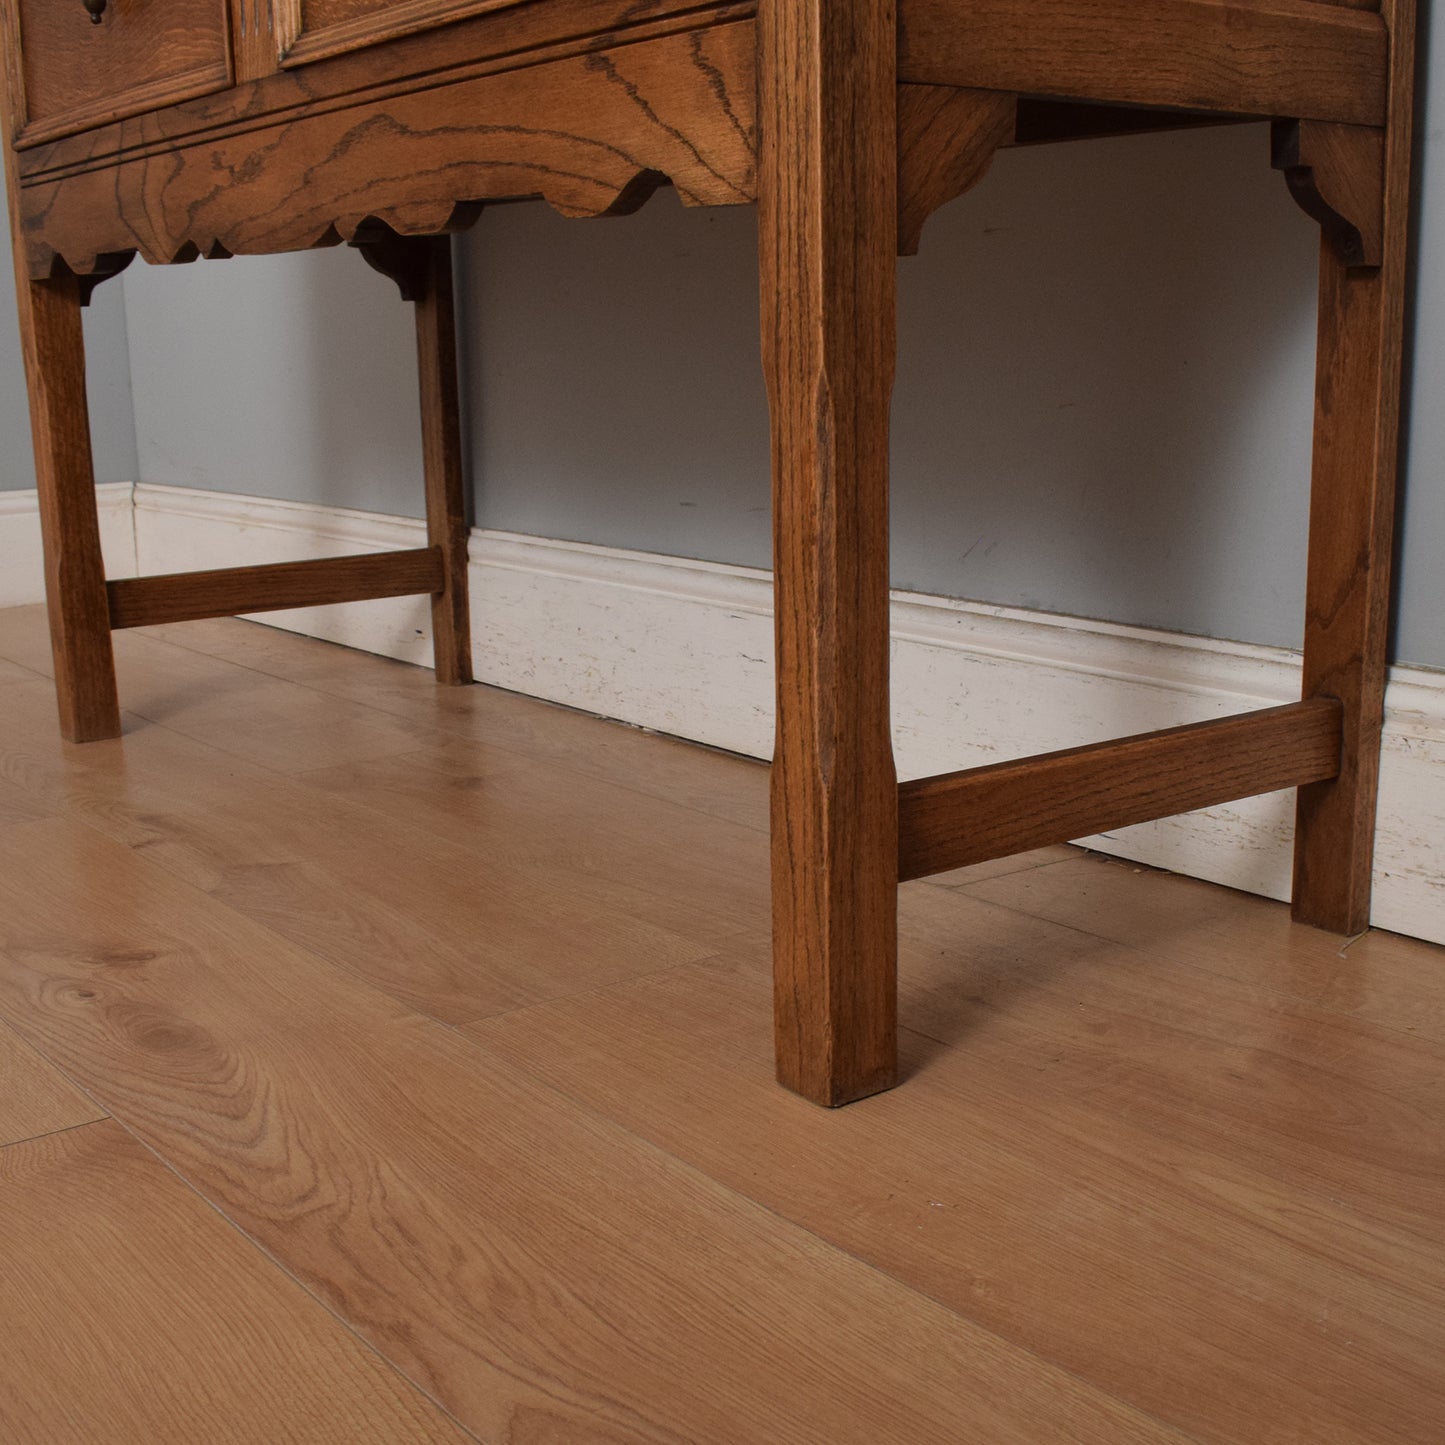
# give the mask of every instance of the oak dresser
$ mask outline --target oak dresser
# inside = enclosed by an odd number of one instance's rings
[[[781,1082],[822,1104],[841,1105],[896,1082],[896,891],[903,879],[1264,791],[1299,787],[1295,914],[1341,933],[1366,926],[1385,659],[1408,207],[1414,0],[804,0],[682,4],[672,0],[2,0],[9,193],[34,429],[61,728],[76,743],[119,733],[111,630],[150,623],[413,592],[432,595],[438,681],[471,679],[449,236],[493,203],[537,196],[576,218],[629,212],[666,184],[691,205],[757,204],[764,358],[773,420],[778,714],[772,784],[777,1058]],[[914,250],[930,213],[972,187],[999,147],[1260,118],[1271,121],[1273,162],[1322,231],[1318,381],[1303,698],[1289,707],[898,785],[889,738],[888,427],[894,356],[895,256]],[[86,409],[80,307],[137,254],[157,264],[344,244],[395,281],[416,309],[429,545],[410,552],[107,582],[101,564]]]

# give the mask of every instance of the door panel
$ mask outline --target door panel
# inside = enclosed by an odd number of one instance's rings
[[[15,100],[17,144],[35,144],[224,88],[232,82],[226,0],[108,0],[96,24],[82,0],[4,0],[5,39],[18,75]]]

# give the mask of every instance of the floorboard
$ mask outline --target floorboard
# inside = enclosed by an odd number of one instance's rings
[[[107,1121],[0,1150],[0,1235],[5,1241],[5,1307],[0,1322],[0,1422],[10,1445],[96,1445],[109,1441],[153,1445],[395,1445],[399,1442],[461,1442],[469,1437],[117,1125]]]
[[[215,1440],[404,1442],[472,1437],[496,1445],[881,1445],[1162,1441],[1211,1445],[1379,1445],[1436,1440],[1445,1402],[1445,950],[1379,932],[1349,942],[1292,924],[1283,906],[1059,847],[905,886],[899,899],[904,1086],[835,1114],[801,1103],[771,1080],[765,768],[487,688],[436,689],[428,673],[236,620],[146,630],[119,637],[126,736],[79,748],[58,741],[41,609],[0,610],[0,1228],[8,1255],[0,1335],[0,1440],[39,1445]]]
[[[0,1147],[65,1130],[106,1117],[105,1113],[12,1031],[0,1025]]]
[[[1428,1071],[1382,1052],[1364,1091],[1362,1060],[1332,1071],[1276,1060],[1256,1041],[1205,1046],[1185,1033],[1148,1027],[1112,1001],[1088,1004],[1091,982],[1078,977],[1072,997],[1035,993],[974,999],[975,1024],[955,1048],[906,1032],[904,1086],[871,1106],[822,1117],[774,1087],[768,1048],[769,984],[753,966],[703,965],[475,1025],[468,1031],[509,1061],[814,1233],[1039,1354],[1209,1441],[1428,1439],[1445,1406],[1445,1365],[1439,1357],[1445,1290],[1439,1267],[1445,1213],[1438,1088],[1431,1108]],[[904,1021],[935,1022],[916,986]],[[1118,954],[1095,948],[1089,967],[1118,966]],[[1332,1100],[1347,1098],[1354,1107],[1333,1118]]]
[[[511,753],[610,782],[765,832],[768,826],[767,768],[753,760],[687,744],[621,724],[599,727],[594,717],[497,688],[437,688],[429,671],[258,625],[226,619],[147,628],[146,634],[414,722],[480,745],[488,754]]]
[[[649,890],[618,873],[615,882],[590,878],[555,856],[540,863],[511,860],[505,847],[480,855],[409,822],[388,822],[339,789],[324,790],[268,771],[159,726],[137,723],[124,739],[76,748],[56,737],[49,684],[10,690],[0,711],[0,818],[76,817],[279,934],[359,974],[423,1012],[450,1022],[471,1019],[704,957],[735,932],[734,922],[698,902]],[[564,797],[570,784],[553,776],[552,787]]]
[[[1185,965],[1338,1015],[1404,1032],[1423,1040],[1445,1041],[1445,951],[1380,929],[1351,940],[1291,922],[1287,908],[1272,901],[1126,863],[1077,854],[1072,860],[1037,873],[1019,873],[982,881],[965,889],[969,896],[1137,948],[1175,964]]]
[[[406,1374],[486,1441],[957,1441],[961,1400],[982,1436],[994,1442],[1179,1441],[1178,1433],[913,1291],[545,1088],[465,1039],[279,940],[81,824],[39,822],[0,838],[0,1015],[78,1079],[129,1129]],[[20,856],[37,866],[24,889],[12,883]]]

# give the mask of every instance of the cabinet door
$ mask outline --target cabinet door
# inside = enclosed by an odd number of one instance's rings
[[[483,13],[513,7],[525,0],[288,0],[292,16],[292,33],[283,49],[282,65],[291,67],[435,27]]]
[[[226,0],[106,0],[95,21],[85,0],[3,0],[14,125],[18,145],[36,144],[227,87],[232,78]]]

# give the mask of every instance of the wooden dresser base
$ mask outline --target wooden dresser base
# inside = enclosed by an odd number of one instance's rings
[[[1305,0],[851,0],[761,0],[761,4],[626,5],[617,0],[534,0],[382,41],[298,39],[290,60],[252,34],[236,51],[235,88],[64,134],[65,125],[27,131],[16,91],[14,0],[1,0],[11,33],[8,171],[62,730],[74,742],[115,736],[120,730],[109,632],[115,627],[412,592],[432,595],[439,681],[470,680],[464,504],[449,237],[492,202],[542,194],[567,215],[622,213],[668,182],[691,204],[758,203],[764,364],[771,402],[777,647],[777,745],[772,788],[776,1048],[780,1081],[821,1104],[838,1105],[890,1087],[897,1080],[896,909],[898,880],[1264,791],[1299,787],[1294,907],[1297,918],[1346,934],[1367,927],[1394,511],[1413,75],[1413,0],[1384,0],[1383,8]],[[1324,233],[1303,700],[1284,708],[898,785],[889,735],[888,434],[895,345],[895,255],[914,250],[929,214],[979,181],[998,146],[1271,117],[1276,165]],[[413,552],[107,583],[102,571],[86,410],[80,310],[91,288],[139,253],[156,262],[334,244],[349,240],[416,305],[429,545]]]

